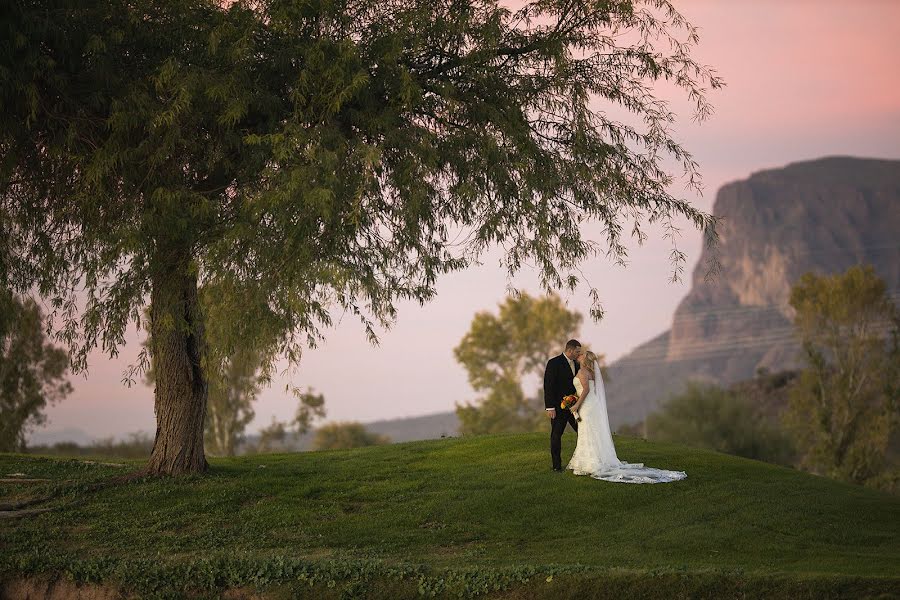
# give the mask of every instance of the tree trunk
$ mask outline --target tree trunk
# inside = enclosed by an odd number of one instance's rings
[[[150,312],[151,324],[151,351],[155,376],[155,411],[157,426],[154,444],[147,468],[148,473],[158,475],[174,475],[205,472],[208,467],[204,452],[204,421],[209,387],[203,370],[206,351],[204,328],[199,302],[196,275],[192,272],[189,257],[165,265],[153,274]]]

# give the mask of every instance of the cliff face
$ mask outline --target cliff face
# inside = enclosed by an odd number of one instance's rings
[[[788,165],[782,169],[753,173],[747,180],[727,184],[718,191],[713,211],[721,219],[718,255],[722,270],[714,282],[703,281],[708,255],[701,256],[693,275],[692,288],[675,311],[671,329],[611,365],[609,388],[610,414],[613,425],[638,422],[691,379],[704,379],[727,384],[752,377],[760,366],[774,371],[797,366],[798,347],[794,339],[788,300],[792,284],[807,271],[831,275],[857,264],[871,264],[895,294],[900,290],[900,161],[890,161],[835,157]]]

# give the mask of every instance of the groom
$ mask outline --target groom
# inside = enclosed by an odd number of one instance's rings
[[[581,352],[581,343],[571,338],[566,344],[564,353],[549,360],[546,367],[544,377],[544,394],[546,411],[551,423],[550,447],[553,471],[562,472],[561,457],[561,438],[568,423],[577,433],[578,427],[577,422],[570,410],[561,408],[562,399],[567,395],[576,394],[573,380],[578,371],[579,366],[576,360]]]

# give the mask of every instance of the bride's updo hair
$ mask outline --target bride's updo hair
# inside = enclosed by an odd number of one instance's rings
[[[588,369],[592,374],[594,370],[594,365],[599,362],[598,356],[590,350],[586,350],[583,354],[584,359],[582,363],[582,367]]]

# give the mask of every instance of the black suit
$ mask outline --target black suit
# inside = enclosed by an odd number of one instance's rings
[[[565,355],[559,355],[549,360],[546,367],[544,377],[544,389],[545,409],[554,408],[557,414],[551,421],[551,429],[550,448],[553,469],[561,469],[561,438],[568,423],[577,432],[578,428],[576,419],[569,409],[561,409],[561,403],[564,396],[577,393],[573,382],[574,377]],[[574,362],[575,373],[577,374],[579,367],[578,363]]]

